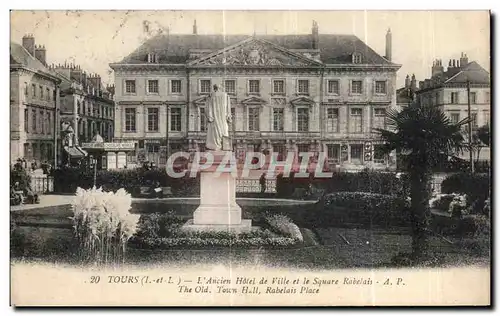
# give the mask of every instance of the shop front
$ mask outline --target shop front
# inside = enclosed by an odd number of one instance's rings
[[[127,168],[127,153],[135,150],[135,144],[132,142],[110,143],[102,142],[104,143],[94,142],[89,143],[83,143],[82,148],[87,151],[90,158],[95,160],[98,169],[104,169],[108,170],[119,169],[123,169]]]

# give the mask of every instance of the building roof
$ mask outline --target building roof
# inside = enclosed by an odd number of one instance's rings
[[[159,34],[146,41],[133,52],[122,60],[119,64],[138,64],[146,62],[148,53],[156,53],[159,58],[159,63],[172,64],[185,64],[189,58],[190,50],[206,50],[206,53],[213,52],[238,43],[249,38],[249,35],[207,35],[185,34]],[[326,64],[347,64],[352,63],[352,54],[356,52],[362,55],[363,64],[395,65],[378,54],[357,37],[352,35],[318,34],[318,48],[320,52],[321,61]],[[310,33],[306,35],[255,35],[256,38],[266,40],[287,49],[313,49],[313,37]]]
[[[12,41],[10,44],[10,64],[16,66],[23,66],[36,72],[39,72],[49,76],[56,77],[60,79],[58,75],[40,62],[40,61],[33,56],[21,45]]]
[[[481,67],[477,62],[473,61],[469,63],[464,67],[459,69],[452,69],[451,73],[450,71],[445,72],[445,76],[446,80],[445,83],[465,83],[468,81],[473,84],[490,84],[490,74],[482,67]]]
[[[414,91],[412,91],[411,87],[403,87],[396,90],[396,103],[399,104],[408,104],[412,102],[414,97],[413,98]]]

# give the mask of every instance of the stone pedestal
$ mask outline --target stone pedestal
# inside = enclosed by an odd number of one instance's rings
[[[251,230],[251,220],[243,220],[241,214],[241,208],[236,202],[236,180],[230,172],[218,172],[217,169],[223,159],[226,152],[214,153],[214,163],[211,168],[200,171],[200,205],[195,211],[193,215],[193,219],[189,221],[182,227],[187,230],[204,231],[223,231],[246,232]]]

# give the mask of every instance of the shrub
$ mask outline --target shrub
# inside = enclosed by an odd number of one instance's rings
[[[278,175],[276,185],[277,195],[283,197],[290,197],[294,194],[294,190],[300,188],[306,190],[310,183],[313,187],[324,189],[327,193],[336,192],[366,192],[390,195],[409,196],[409,182],[408,177],[404,174],[399,174],[388,172],[371,171],[365,170],[357,173],[341,172],[333,173],[332,178],[301,178],[295,177],[295,173],[291,173],[289,177],[283,177],[282,174]]]
[[[490,196],[491,187],[489,174],[474,174],[472,175],[468,173],[457,173],[448,176],[444,179],[441,185],[441,189],[442,193],[459,193],[466,194],[468,198],[468,203],[471,204],[476,203],[473,212],[477,213],[481,212],[484,205],[484,201]]]
[[[301,242],[303,241],[303,237],[298,226],[293,223],[290,218],[285,215],[279,214],[274,214],[265,216],[265,220],[273,230],[286,236],[295,239],[299,240]]]
[[[138,168],[136,169],[112,170],[98,170],[96,173],[96,187],[102,187],[104,191],[116,191],[122,188],[129,192],[135,197],[139,195],[142,187],[154,186],[158,184],[163,187],[170,186],[174,195],[185,196],[199,195],[199,178],[193,178],[186,176],[182,178],[175,178],[169,177],[165,169],[150,169]],[[89,170],[82,168],[63,167],[54,171],[54,178],[55,192],[64,193],[74,193],[77,187],[88,189],[94,186],[94,175],[93,170]]]
[[[100,189],[84,190],[78,187],[76,197],[72,205],[73,213],[72,219],[74,231],[77,240],[82,261],[86,261],[90,260],[99,263],[108,263],[108,260],[117,261],[121,259],[123,262],[127,242],[136,232],[139,215],[130,214],[131,204],[131,197],[124,189],[120,189],[116,193],[108,192],[104,192]]]
[[[374,225],[372,224],[389,226],[396,225],[408,226],[410,223],[410,213],[407,201],[400,197],[373,193],[359,192],[339,192],[327,194],[317,205],[319,212],[317,220],[317,225],[332,225],[341,223],[345,224]]]
[[[277,247],[294,245],[303,240],[302,236],[298,227],[287,218],[283,216],[277,216],[269,221],[274,224],[275,232],[265,229],[253,230],[249,232],[238,233],[226,231],[185,231],[180,228],[186,221],[180,217],[175,215],[171,212],[164,214],[155,213],[141,216],[138,227],[137,232],[132,240],[132,243],[142,248],[161,248],[165,249],[170,248],[195,247],[223,247],[236,246],[240,247],[267,246]]]

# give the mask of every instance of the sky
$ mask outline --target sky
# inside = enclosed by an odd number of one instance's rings
[[[109,63],[118,62],[133,51],[143,42],[161,30],[179,34],[191,34],[194,20],[197,21],[198,34],[270,34],[310,34],[313,20],[317,21],[320,33],[331,34],[354,34],[381,55],[385,55],[385,36],[388,28],[391,29],[393,46],[392,53],[393,62],[403,65],[398,72],[398,87],[403,86],[406,74],[415,74],[418,81],[429,77],[433,60],[440,58],[446,66],[449,59],[459,59],[462,51],[468,54],[469,61],[475,60],[489,72],[490,60],[490,26],[489,13],[485,11],[11,11],[11,41],[21,43],[24,34],[34,34],[36,45],[45,45],[47,52],[47,62],[56,64],[65,62],[78,64],[88,72],[100,74],[105,84],[114,82],[112,71],[109,67]]]

